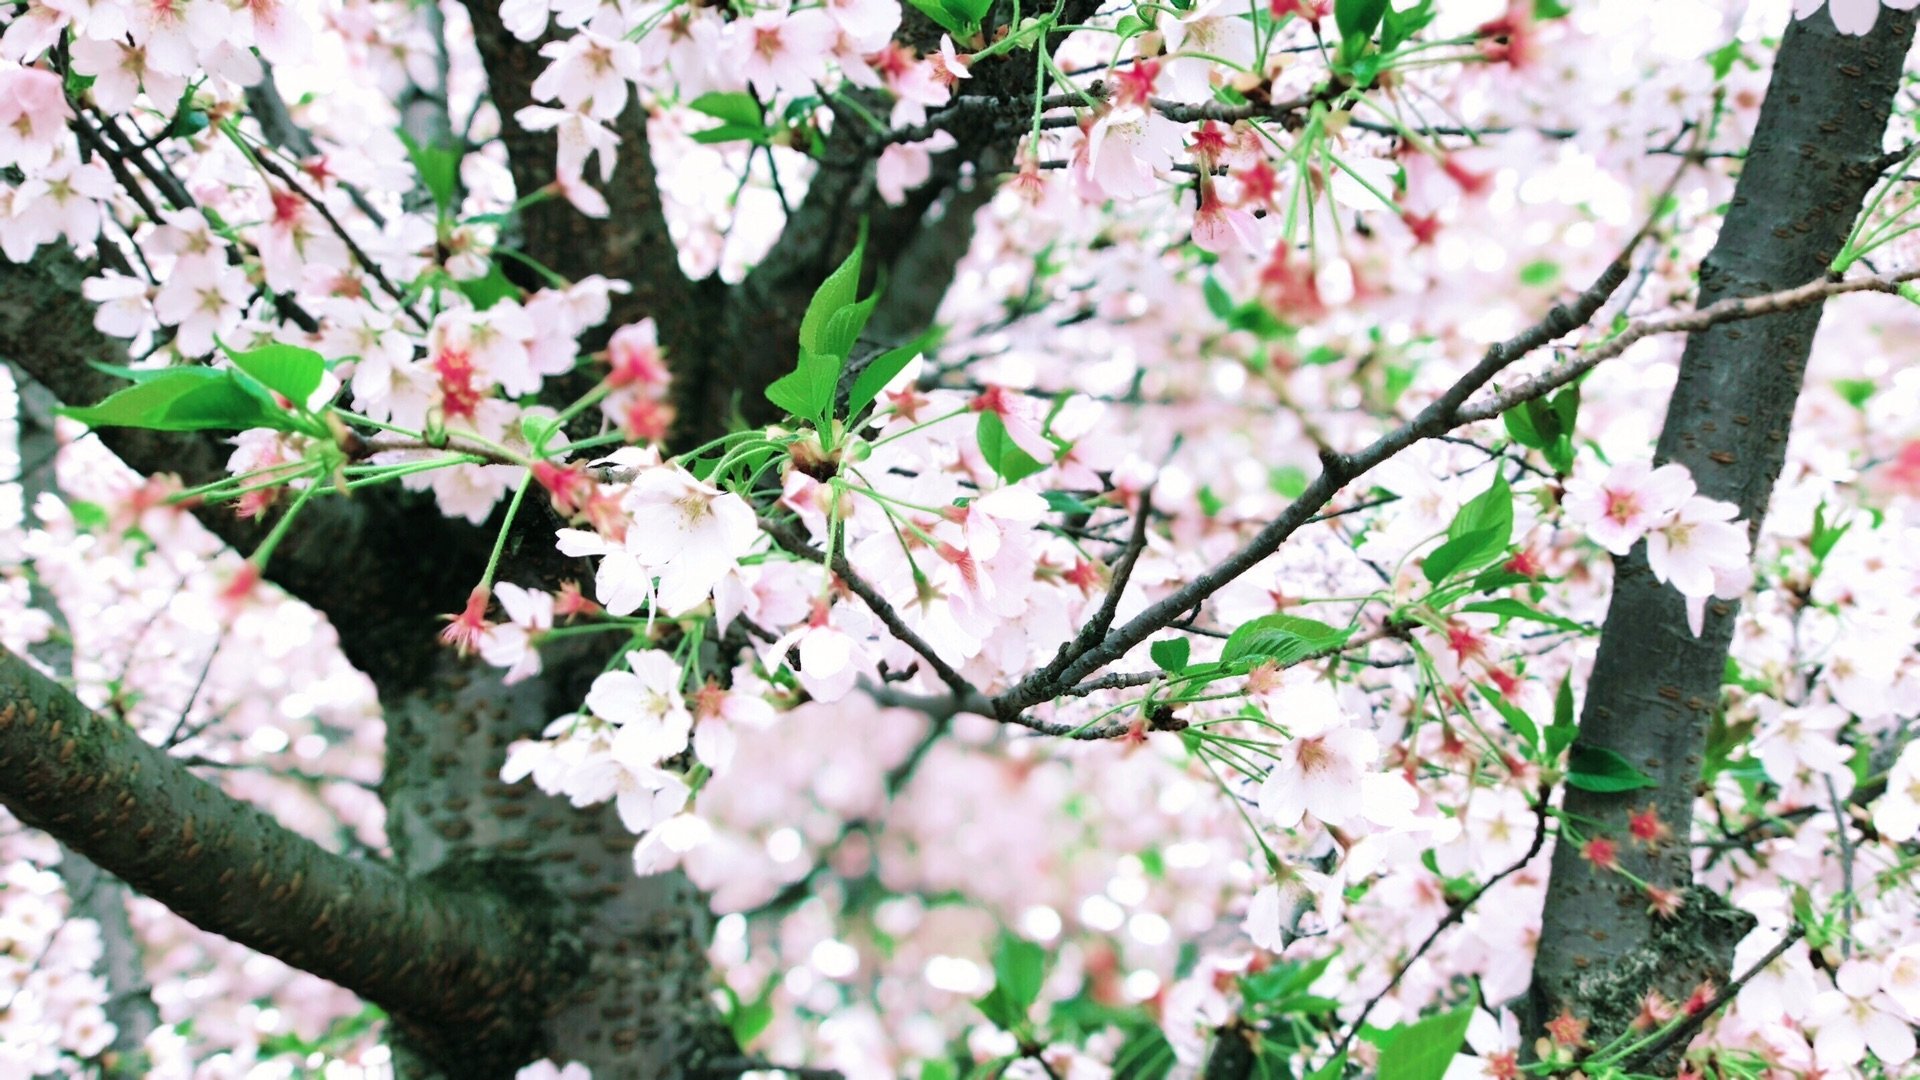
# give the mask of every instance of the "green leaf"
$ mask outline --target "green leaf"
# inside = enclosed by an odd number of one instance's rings
[[[1025,478],[1043,470],[1046,466],[1024,450],[1009,435],[998,415],[990,410],[983,410],[979,415],[976,436],[982,456],[988,465],[1001,477],[1011,483]]]
[[[856,377],[849,394],[848,418],[857,417],[915,357],[935,347],[944,334],[944,327],[934,326],[912,341],[883,353],[868,363]]]
[[[1176,674],[1180,672],[1187,666],[1192,646],[1188,638],[1180,637],[1153,642],[1150,648],[1151,659],[1164,671]]]
[[[1113,30],[1120,40],[1124,41],[1145,32],[1150,29],[1149,25],[1137,15],[1129,13],[1121,18]]]
[[[1569,757],[1567,781],[1570,786],[1591,792],[1609,793],[1627,791],[1658,786],[1658,782],[1637,768],[1616,752],[1610,749],[1583,744],[1575,744]]]
[[[235,366],[291,402],[296,408],[305,409],[309,399],[319,388],[326,370],[325,360],[315,351],[297,346],[275,343],[245,352],[238,352],[221,345]]]
[[[1214,276],[1208,275],[1203,282],[1203,296],[1209,311],[1216,317],[1222,320],[1231,319],[1235,309],[1234,303],[1224,288]]]
[[[843,359],[847,357],[864,329],[880,296],[876,293],[866,299],[842,308],[829,317],[819,335],[819,351]]]
[[[1558,423],[1558,434],[1569,439],[1575,430],[1581,399],[1580,382],[1576,381],[1552,397],[1551,409]]]
[[[241,381],[247,377],[237,372],[200,367],[173,368],[117,392],[93,406],[55,410],[94,427],[127,427],[166,431],[235,430],[264,427],[293,432],[305,429],[292,415],[262,400],[265,391],[258,393]]]
[[[1519,585],[1531,584],[1535,581],[1534,577],[1509,569],[1503,564],[1480,571],[1468,584],[1467,593],[1462,594],[1490,592]]]
[[[1520,737],[1533,753],[1537,753],[1541,744],[1539,727],[1525,712],[1505,699],[1503,695],[1496,690],[1483,684],[1476,684],[1476,688],[1485,700],[1498,711],[1512,731]]]
[[[823,354],[803,348],[796,369],[769,385],[765,393],[769,400],[792,415],[809,421],[823,429],[832,406],[843,361],[842,357]]]
[[[1232,632],[1223,648],[1222,661],[1229,662],[1251,658],[1256,661],[1270,659],[1283,666],[1297,662],[1310,654],[1342,646],[1353,632],[1351,628],[1336,628],[1312,619],[1276,613],[1251,620]]]
[[[1835,528],[1825,519],[1826,503],[1823,499],[1816,509],[1809,547],[1817,562],[1822,563],[1837,544],[1852,527],[1851,521]]]
[[[1423,571],[1429,582],[1437,584],[1456,572],[1471,572],[1489,564],[1505,553],[1510,543],[1512,526],[1512,493],[1504,477],[1496,473],[1494,481],[1487,491],[1465,503],[1448,528],[1448,540],[1423,560]]]
[[[1459,570],[1470,571],[1488,564],[1506,550],[1506,533],[1492,529],[1484,529],[1450,539],[1434,550],[1423,562],[1423,571],[1430,583],[1438,584]]]
[[[1451,1011],[1392,1029],[1379,1057],[1378,1080],[1441,1080],[1464,1043],[1466,1031],[1476,1005],[1471,1002]]]
[[[1210,485],[1203,485],[1196,494],[1203,515],[1210,518],[1218,515],[1226,504],[1212,489]]]
[[[1042,496],[1048,507],[1050,512],[1068,515],[1091,515],[1097,508],[1068,493],[1059,491],[1045,491]]]
[[[397,129],[397,134],[405,146],[423,185],[441,211],[449,212],[455,208],[459,184],[459,173],[463,155],[456,149],[422,144],[404,129]]]
[[[1390,7],[1389,0],[1335,0],[1334,13],[1337,27],[1343,39],[1356,37],[1370,38]]]
[[[1288,465],[1275,468],[1270,474],[1269,483],[1275,492],[1289,499],[1296,499],[1303,494],[1307,486],[1309,479],[1305,471],[1297,466]]]
[[[1571,8],[1557,0],[1534,0],[1533,9],[1535,21],[1549,21],[1562,18],[1571,13]]]
[[[1335,957],[1330,954],[1319,959],[1305,963],[1284,962],[1256,974],[1243,976],[1240,981],[1243,997],[1251,1004],[1267,1004],[1291,998],[1302,993],[1323,975]]]
[[[1422,0],[1416,5],[1401,11],[1394,10],[1390,7],[1385,13],[1382,25],[1381,43],[1383,51],[1391,52],[1428,26],[1437,14],[1433,0]]]
[[[799,331],[799,342],[803,352],[834,354],[834,350],[827,346],[829,325],[842,310],[855,305],[866,240],[866,227],[863,223],[855,246],[840,266],[828,276],[816,290],[803,317]],[[849,321],[843,321],[835,340],[842,336]],[[844,361],[846,349],[841,349],[838,358]],[[864,326],[864,317],[859,317],[860,325]]]
[[[1502,420],[1506,430],[1515,443],[1531,449],[1543,449],[1551,440],[1543,436],[1533,421],[1531,409],[1526,408],[1533,402],[1527,402],[1502,414]]]
[[[767,1027],[773,1018],[774,1011],[770,1002],[765,999],[748,1004],[742,1004],[728,1016],[728,1023],[738,1045],[744,1049]]]
[[[943,1059],[929,1059],[921,1063],[918,1080],[958,1080],[958,1072],[955,1066],[950,1061]]]
[[[1001,1029],[1010,1031],[1025,1021],[1025,1015],[1009,999],[1005,989],[997,983],[988,993],[974,1002],[975,1007],[990,1021]]]
[[[1556,761],[1563,750],[1576,739],[1578,731],[1574,716],[1574,701],[1570,673],[1563,680],[1556,695],[1553,722],[1546,732],[1546,761]]]
[[[1036,1002],[1044,982],[1046,963],[1046,952],[1041,946],[1011,934],[1002,934],[993,961],[997,990],[1003,991],[1008,1001],[1023,1015]]]
[[[1836,379],[1833,383],[1834,390],[1855,409],[1863,409],[1868,400],[1873,396],[1877,389],[1877,384],[1871,379]]]
[[[1575,633],[1590,634],[1595,632],[1594,628],[1570,619],[1544,612],[1521,600],[1510,598],[1501,598],[1464,605],[1460,610],[1466,612],[1475,612],[1493,614],[1505,618],[1515,618],[1538,623]]]
[[[67,505],[69,513],[76,526],[83,532],[94,532],[104,529],[110,522],[110,514],[99,504],[83,500],[74,499],[68,501]]]
[[[952,13],[938,0],[908,0],[912,5],[939,25],[957,36],[964,36],[967,28],[965,22]]]
[[[736,141],[750,141],[760,145],[771,145],[771,138],[764,127],[724,124],[719,126],[691,133],[693,141],[705,145],[713,145]]]
[[[1177,1063],[1174,1051],[1157,1025],[1144,1024],[1135,1028],[1114,1057],[1113,1080],[1165,1080]]]
[[[456,280],[455,285],[479,310],[487,310],[502,300],[519,299],[522,291],[505,276],[497,260],[490,260],[488,272],[482,277],[466,280]]]
[[[1707,54],[1706,58],[1713,71],[1716,81],[1724,80],[1731,71],[1734,64],[1742,58],[1742,48],[1740,40],[1736,39]]]
[[[1305,1080],[1337,1080],[1344,1075],[1347,1054],[1343,1051],[1320,1068],[1306,1075]]]
[[[757,128],[764,127],[763,111],[760,104],[750,93],[742,92],[708,92],[688,103],[688,108],[731,124]]]
[[[994,0],[942,0],[949,11],[970,24],[980,24],[991,7]]]
[[[1549,287],[1558,281],[1561,275],[1561,267],[1551,260],[1540,259],[1528,263],[1519,270],[1519,280],[1522,285],[1535,288]]]

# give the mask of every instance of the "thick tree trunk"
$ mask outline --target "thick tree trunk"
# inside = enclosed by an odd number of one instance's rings
[[[407,876],[465,889],[502,889],[517,904],[546,921],[552,938],[581,956],[582,971],[570,987],[544,987],[534,994],[544,1002],[538,1040],[547,1056],[589,1065],[596,1080],[643,1080],[699,1076],[702,1063],[740,1056],[708,998],[708,910],[703,896],[680,873],[636,877],[632,857],[636,841],[609,804],[580,811],[524,782],[508,785],[499,779],[506,748],[515,739],[536,737],[553,717],[575,709],[588,680],[600,670],[600,654],[548,646],[546,675],[507,688],[496,671],[457,661],[449,652],[423,684],[388,695],[387,763],[382,789],[389,812],[387,826],[397,861]],[[415,1060],[414,1072],[460,1080],[475,1075],[444,1060]]]
[[[1702,268],[1699,305],[1791,287],[1823,276],[1842,245],[1877,174],[1889,110],[1915,26],[1911,14],[1885,9],[1874,32],[1860,38],[1838,33],[1824,10],[1791,25],[1783,41],[1750,149],[1720,236]],[[1579,744],[1614,750],[1658,781],[1658,789],[1608,794],[1569,789],[1564,808],[1583,831],[1617,840],[1625,868],[1656,886],[1688,890],[1693,882],[1688,838],[1709,720],[1717,706],[1738,604],[1711,602],[1702,635],[1689,634],[1682,597],[1650,575],[1642,544],[1617,561],[1613,596],[1580,721]],[[1690,891],[1678,919],[1654,918],[1640,889],[1620,875],[1595,870],[1575,843],[1562,842],[1555,851],[1531,998],[1534,1027],[1564,1010],[1591,1023],[1589,1037],[1599,1043],[1626,1029],[1650,990],[1680,1002],[1705,978],[1725,986],[1733,946],[1751,921],[1699,890]],[[1718,327],[1690,336],[1658,445],[1657,460],[1686,465],[1703,495],[1736,503],[1755,537],[1783,462],[1791,418],[1822,310],[1817,306]],[[1651,851],[1628,843],[1627,816],[1652,805],[1677,838]]]

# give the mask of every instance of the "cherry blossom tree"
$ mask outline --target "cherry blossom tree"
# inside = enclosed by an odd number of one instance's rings
[[[1138,1078],[1894,1077],[1912,1072],[1920,1013],[1920,523],[1920,382],[1903,360],[1920,333],[1911,0],[1739,4],[1337,0],[683,2],[679,0],[21,0],[0,16],[0,1074],[27,1076]]]

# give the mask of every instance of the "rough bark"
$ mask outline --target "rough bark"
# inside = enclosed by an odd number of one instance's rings
[[[1838,33],[1824,10],[1791,25],[1783,40],[1748,155],[1718,240],[1702,267],[1698,305],[1785,288],[1822,277],[1838,253],[1876,177],[1889,111],[1915,27],[1912,15],[1888,9],[1873,33],[1859,38]],[[1681,596],[1652,577],[1642,544],[1617,562],[1614,591],[1580,720],[1579,745],[1612,749],[1657,780],[1657,789],[1611,794],[1568,790],[1564,808],[1587,834],[1602,833],[1618,841],[1625,868],[1658,887],[1692,887],[1688,834],[1710,718],[1717,706],[1738,604],[1711,601],[1702,635],[1690,634]],[[1562,842],[1556,849],[1530,1000],[1535,1026],[1565,1009],[1592,1023],[1590,1036],[1600,1043],[1625,1029],[1650,989],[1681,1001],[1705,978],[1725,986],[1732,948],[1751,921],[1700,890],[1690,891],[1680,918],[1665,922],[1650,915],[1645,895],[1622,876],[1596,871],[1575,844]],[[1657,461],[1685,464],[1705,496],[1735,503],[1756,537],[1785,454],[1792,415],[1822,309],[1818,306],[1712,328],[1689,337],[1658,444]],[[1652,805],[1679,837],[1651,851],[1628,843],[1627,815]]]
[[[534,1055],[536,1026],[526,1014],[543,1000],[542,988],[564,983],[583,959],[576,949],[561,947],[541,918],[549,908],[507,895],[505,875],[462,881],[458,890],[430,880],[410,880],[374,864],[331,853],[281,826],[268,815],[227,795],[144,741],[125,723],[96,715],[68,692],[18,658],[0,649],[0,801],[24,823],[42,829],[194,924],[346,987],[387,1009],[399,1030],[476,1076],[496,1075]]]
[[[528,904],[543,908],[567,943],[587,957],[583,977],[546,998],[539,1039],[546,1055],[589,1065],[596,1080],[642,1080],[699,1075],[701,1063],[738,1056],[738,1049],[707,999],[709,914],[704,899],[680,873],[637,878],[632,861],[635,840],[609,804],[582,811],[541,793],[529,783],[507,784],[498,779],[509,742],[537,736],[553,716],[573,710],[601,665],[597,653],[548,647],[546,675],[507,688],[497,672],[460,663],[450,655],[413,691],[389,698],[386,776],[382,779],[390,839],[407,876],[475,888],[500,879],[520,882]]]
[[[612,180],[601,187],[610,207],[608,217],[598,220],[584,216],[563,199],[552,198],[527,207],[519,217],[517,246],[534,260],[573,281],[597,274],[630,282],[632,292],[614,297],[609,329],[649,316],[657,318],[668,344],[690,337],[713,300],[682,273],[662,208],[649,148],[645,110],[632,101],[610,126],[619,137],[618,164]],[[557,140],[552,132],[526,131],[513,118],[518,111],[534,103],[531,86],[549,62],[537,52],[542,42],[524,43],[511,36],[500,20],[498,0],[469,0],[466,4],[487,76],[489,96],[499,112],[512,175],[522,198],[554,181]],[[510,277],[521,272],[516,263],[502,263]],[[546,284],[529,278],[530,287]]]

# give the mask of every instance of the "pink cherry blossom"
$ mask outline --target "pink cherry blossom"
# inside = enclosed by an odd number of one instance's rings
[[[1647,533],[1647,558],[1655,577],[1689,596],[1711,596],[1719,586],[1715,573],[1733,573],[1745,568],[1749,547],[1746,529],[1734,521],[1739,509],[1732,504],[1694,495],[1674,510],[1671,517]]]
[[[1694,494],[1695,487],[1683,467],[1668,465],[1655,469],[1644,463],[1627,463],[1613,467],[1604,479],[1597,481],[1588,476],[1576,476],[1567,482],[1565,504],[1571,520],[1585,527],[1590,538],[1614,554],[1623,556],[1651,529],[1664,520]]]
[[[817,8],[797,11],[763,11],[731,24],[734,60],[744,78],[762,98],[770,99],[780,93],[795,95],[806,93],[824,73],[824,57],[831,46],[835,30],[832,21]]]

